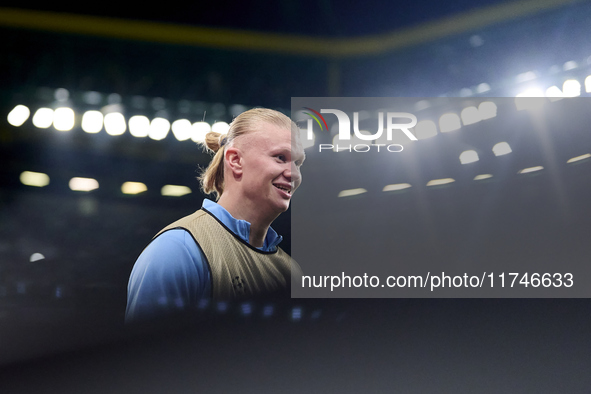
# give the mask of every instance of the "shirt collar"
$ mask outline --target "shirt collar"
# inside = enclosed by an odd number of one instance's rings
[[[202,207],[211,213],[235,234],[249,244],[250,228],[251,224],[244,220],[235,219],[225,208],[213,201],[208,199],[204,199]],[[267,252],[276,250],[278,244],[282,241],[283,237],[277,234],[275,230],[270,226],[264,240],[263,247],[257,249]]]

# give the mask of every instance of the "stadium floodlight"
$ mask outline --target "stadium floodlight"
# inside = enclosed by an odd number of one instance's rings
[[[576,80],[571,79],[566,81],[565,81],[563,85],[563,93],[564,97],[576,97],[580,96],[581,92],[581,84]]]
[[[480,111],[474,106],[469,106],[471,107],[467,107],[462,110],[461,115],[462,122],[465,126],[468,125],[474,124],[481,121],[482,117]]]
[[[536,167],[531,167],[523,169],[519,171],[518,170],[518,174],[523,174],[527,173],[536,172],[542,170],[543,170],[543,166],[534,166]]]
[[[542,90],[538,88],[530,88],[516,95],[515,103],[517,110],[525,110],[538,111],[542,109],[545,101],[538,99],[545,96]]]
[[[152,120],[150,124],[149,132],[148,136],[154,140],[160,140],[164,139],[167,135],[170,129],[170,122],[163,118],[157,117]]]
[[[29,261],[32,262],[40,261],[45,259],[45,257],[43,254],[36,252],[38,253],[33,253],[30,257]]]
[[[29,171],[25,171],[20,174],[20,179],[21,183],[28,186],[41,187],[47,186],[50,182],[50,178],[47,174],[43,173]]]
[[[96,179],[90,178],[75,177],[70,179],[69,184],[70,189],[74,191],[82,191],[86,192],[94,190],[98,188],[99,184]]]
[[[456,181],[452,178],[443,178],[441,179],[437,179],[431,180],[425,185],[428,186],[437,186],[452,183]]]
[[[81,126],[83,130],[87,133],[99,133],[103,126],[103,115],[100,111],[92,110],[90,111],[86,111],[83,116]]]
[[[341,197],[346,197],[358,195],[362,194],[367,193],[367,190],[363,188],[357,188],[353,189],[349,189],[340,191],[338,195],[339,199]]]
[[[129,120],[129,129],[132,136],[140,138],[148,136],[150,128],[150,122],[148,118],[144,116],[140,115],[135,115],[137,116],[132,116]]]
[[[536,79],[537,77],[536,73],[532,71],[529,71],[519,74],[515,77],[515,83],[518,84],[530,81]]]
[[[23,105],[16,105],[10,112],[7,117],[8,122],[13,126],[18,127],[22,125],[30,116],[30,112],[29,108]]]
[[[411,185],[407,183],[401,183],[399,184],[392,184],[384,186],[383,191],[384,192],[392,191],[396,191],[406,189],[411,187]]]
[[[64,88],[59,88],[55,90],[54,95],[55,100],[59,102],[64,102],[68,100],[70,96],[70,94],[68,90]]]
[[[122,193],[134,195],[137,194],[147,191],[147,187],[144,183],[140,182],[125,182],[124,184],[123,182],[121,189]]]
[[[479,161],[478,153],[474,150],[466,150],[460,154],[459,159],[462,165],[463,164],[467,164]]]
[[[441,116],[439,120],[439,127],[441,132],[448,132],[460,129],[461,127],[461,123],[460,118],[457,114],[453,113],[446,113]]]
[[[190,188],[186,186],[176,185],[166,185],[162,187],[161,191],[161,195],[165,196],[169,196],[178,197],[183,196],[192,192]]]
[[[112,112],[105,115],[104,119],[104,123],[105,129],[108,134],[112,136],[122,135],[126,130],[126,124],[124,116],[118,112]]]
[[[512,152],[511,148],[507,142],[501,142],[496,144],[495,144],[492,149],[492,150],[495,155],[496,156],[500,156],[508,154]]]
[[[60,107],[55,110],[53,120],[53,124],[55,129],[59,131],[68,131],[72,129],[74,125],[75,121],[75,115],[74,111],[70,108],[66,107]]]
[[[555,85],[548,88],[545,93],[546,97],[552,102],[554,102],[560,100],[564,97],[563,91]]]
[[[476,93],[480,94],[485,93],[491,90],[491,88],[489,84],[485,83],[480,83],[476,88]]]
[[[212,125],[212,131],[223,134],[227,133],[229,129],[229,124],[225,122],[217,122]]]
[[[563,64],[563,70],[566,71],[567,71],[578,68],[578,63],[575,61],[568,61]]]
[[[591,92],[591,75],[590,75],[586,77],[585,82],[585,89],[587,93]]]
[[[480,114],[481,120],[485,120],[493,118],[497,116],[497,106],[494,102],[488,101],[486,101],[481,103],[478,107],[478,110]]]
[[[579,161],[586,159],[591,158],[591,154],[588,153],[586,154],[575,157],[572,158],[567,161],[567,163],[571,163]]]
[[[39,128],[44,128],[42,129],[48,128],[53,124],[54,111],[49,108],[39,108],[35,113],[32,120],[34,125]]]
[[[420,120],[415,127],[416,138],[420,140],[431,138],[437,135],[437,128],[435,122],[428,120]]]
[[[193,133],[191,139],[195,142],[204,142],[205,140],[205,135],[209,132],[211,131],[211,126],[209,123],[202,121],[203,122],[198,122],[194,123],[192,127]]]
[[[173,133],[175,137],[178,141],[184,141],[192,137],[192,125],[190,121],[186,119],[180,119],[173,122],[171,127]]]
[[[493,175],[491,174],[481,174],[476,176],[475,176],[473,180],[477,181],[480,180],[488,179],[493,177]]]

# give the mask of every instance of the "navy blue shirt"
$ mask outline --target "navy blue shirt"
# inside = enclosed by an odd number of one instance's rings
[[[152,317],[167,311],[188,309],[197,306],[200,300],[211,298],[211,273],[204,255],[189,232],[182,229],[174,229],[162,233],[147,246],[136,261],[129,279],[126,315],[126,321]],[[203,208],[210,212],[235,234],[248,243],[250,232],[250,222],[235,219],[225,208],[207,198],[203,202]],[[265,251],[274,251],[283,239],[270,226],[262,246],[258,249]]]

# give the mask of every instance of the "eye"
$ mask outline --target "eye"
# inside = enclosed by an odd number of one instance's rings
[[[285,162],[286,160],[286,156],[282,154],[280,154],[276,156],[280,161]]]

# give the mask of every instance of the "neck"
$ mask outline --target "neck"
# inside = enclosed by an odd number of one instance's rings
[[[251,207],[245,203],[244,199],[238,200],[227,194],[223,194],[217,202],[221,206],[229,212],[235,219],[244,220],[250,223],[249,243],[255,247],[262,247],[269,228],[275,217],[271,218],[261,215],[261,210],[256,207]]]

